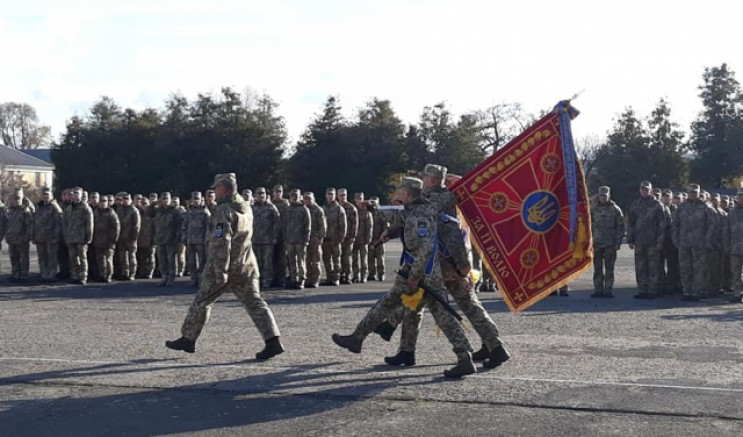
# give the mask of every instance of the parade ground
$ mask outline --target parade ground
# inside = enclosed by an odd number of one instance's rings
[[[722,299],[680,303],[678,295],[651,300],[636,300],[632,252],[624,245],[618,258],[614,299],[591,299],[591,271],[571,284],[569,297],[548,297],[520,314],[511,314],[498,293],[480,293],[485,307],[497,323],[512,359],[492,371],[478,366],[479,373],[460,380],[445,380],[441,373],[457,361],[446,339],[438,334],[429,313],[424,318],[414,368],[386,367],[382,357],[396,353],[399,331],[389,343],[374,334],[365,341],[362,354],[352,354],[331,342],[333,332],[348,334],[377,299],[390,287],[400,250],[399,244],[389,245],[387,281],[303,290],[267,290],[262,293],[274,312],[287,352],[266,362],[257,362],[253,355],[264,346],[248,315],[230,294],[217,303],[193,355],[166,349],[163,342],[180,337],[180,326],[195,292],[182,277],[173,288],[157,288],[157,280],[81,285],[28,283],[22,287],[8,282],[7,247],[3,247],[0,292],[0,430],[2,436],[168,435],[172,434],[268,436],[439,436],[596,435],[743,436],[743,305],[733,305]],[[469,335],[475,350],[481,343],[473,331]]]

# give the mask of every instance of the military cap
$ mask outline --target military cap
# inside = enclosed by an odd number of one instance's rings
[[[447,172],[447,168],[443,166],[439,165],[431,164],[426,164],[422,173],[421,172],[421,176],[429,176],[437,178],[442,180],[446,178]]]
[[[121,198],[126,197],[124,196],[128,194],[127,193],[122,191],[123,192],[119,192],[114,196],[119,197],[123,197]]]
[[[208,189],[207,188],[206,193],[207,196],[211,194],[215,194],[215,191],[212,189]]]
[[[159,196],[159,198],[163,198],[165,197],[169,198],[171,197],[171,193],[169,192],[162,192]]]
[[[301,196],[301,190],[298,188],[294,188],[289,191],[289,196],[297,194],[295,195]]]
[[[21,187],[20,187],[13,190],[14,196],[21,196],[21,198],[24,194],[23,188]]]
[[[154,192],[150,193],[148,197],[151,198],[157,198],[158,196],[158,194]]]
[[[283,186],[280,184],[278,184],[273,187],[273,191],[283,191]]]
[[[221,173],[214,176],[214,182],[210,188],[215,188],[219,185],[225,183],[230,184],[234,186],[238,183],[237,182],[235,173]]]
[[[714,199],[720,200],[721,197],[719,193],[714,193],[712,196],[713,200]]]
[[[62,191],[62,194],[70,194],[72,193],[72,189],[71,188],[67,188]]]
[[[377,196],[373,196],[369,198],[369,203],[374,206],[378,206],[379,204],[379,199]]]
[[[606,186],[600,186],[598,190],[599,195],[609,195],[610,193],[610,187]]]
[[[679,198],[680,199],[684,198],[684,197],[683,193],[676,193],[672,196],[675,198]]]
[[[336,189],[332,187],[330,187],[326,189],[326,194],[336,194]]]
[[[202,196],[201,192],[199,191],[195,191],[191,193],[191,199],[200,199]]]
[[[642,181],[640,184],[640,188],[643,188],[652,189],[652,183],[648,181]]]
[[[730,196],[728,195],[721,195],[721,201],[724,201],[729,202],[730,200]]]
[[[358,192],[354,194],[354,198],[357,199],[363,200],[365,196],[363,192]]]
[[[75,192],[81,193],[81,195],[83,191],[82,187],[74,187],[70,189],[70,192],[74,193]]]
[[[661,193],[662,195],[662,191],[661,189],[656,187],[657,188],[652,189],[652,193],[660,197]]]
[[[700,186],[697,184],[690,184],[687,191],[690,192],[695,192],[699,193],[701,190]]]
[[[419,190],[423,188],[423,183],[421,179],[412,177],[405,177],[398,183],[397,187],[398,189],[405,188],[417,189]]]
[[[743,188],[738,188],[736,194],[739,195],[743,195]]]
[[[347,195],[347,189],[345,188],[340,188],[337,190],[337,194],[340,195]]]
[[[253,194],[253,193],[251,189],[244,189],[242,192],[242,194]]]
[[[315,198],[314,192],[308,191],[303,193],[303,197]]]
[[[257,187],[255,190],[255,194],[266,194],[266,188],[264,187]]]
[[[688,198],[688,193],[684,192],[679,192],[680,196],[684,199]]]
[[[663,196],[664,195],[672,196],[673,194],[672,190],[668,189],[664,189],[662,192]]]
[[[51,188],[46,186],[43,186],[41,190],[42,194],[49,193],[51,193]]]
[[[143,197],[143,195],[141,194],[135,194],[134,197],[136,199],[142,199]]]

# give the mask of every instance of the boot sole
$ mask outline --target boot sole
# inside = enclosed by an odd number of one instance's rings
[[[338,334],[333,334],[332,339],[334,343],[340,347],[345,349],[353,353],[355,353],[359,354],[361,352],[361,348],[356,348],[347,346],[343,344],[338,340],[336,339],[339,337]]]

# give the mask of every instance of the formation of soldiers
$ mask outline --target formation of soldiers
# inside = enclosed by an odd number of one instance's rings
[[[727,295],[731,302],[740,303],[743,298],[743,189],[738,189],[736,198],[705,191],[697,184],[689,185],[687,192],[675,193],[668,189],[654,189],[650,181],[642,181],[640,185],[640,197],[630,206],[626,222],[627,245],[634,251],[635,269],[638,293],[633,296],[638,299],[651,299],[664,294],[681,294],[684,301],[697,301],[701,299]],[[591,199],[591,212],[594,252],[594,297],[613,297],[614,267],[617,252],[622,244],[625,227],[623,212],[610,198],[610,187],[599,187],[599,193]]]

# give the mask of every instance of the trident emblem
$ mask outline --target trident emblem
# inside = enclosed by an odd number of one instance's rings
[[[527,222],[540,226],[552,218],[556,213],[555,205],[554,201],[549,201],[549,197],[545,196],[528,209],[528,213]]]

